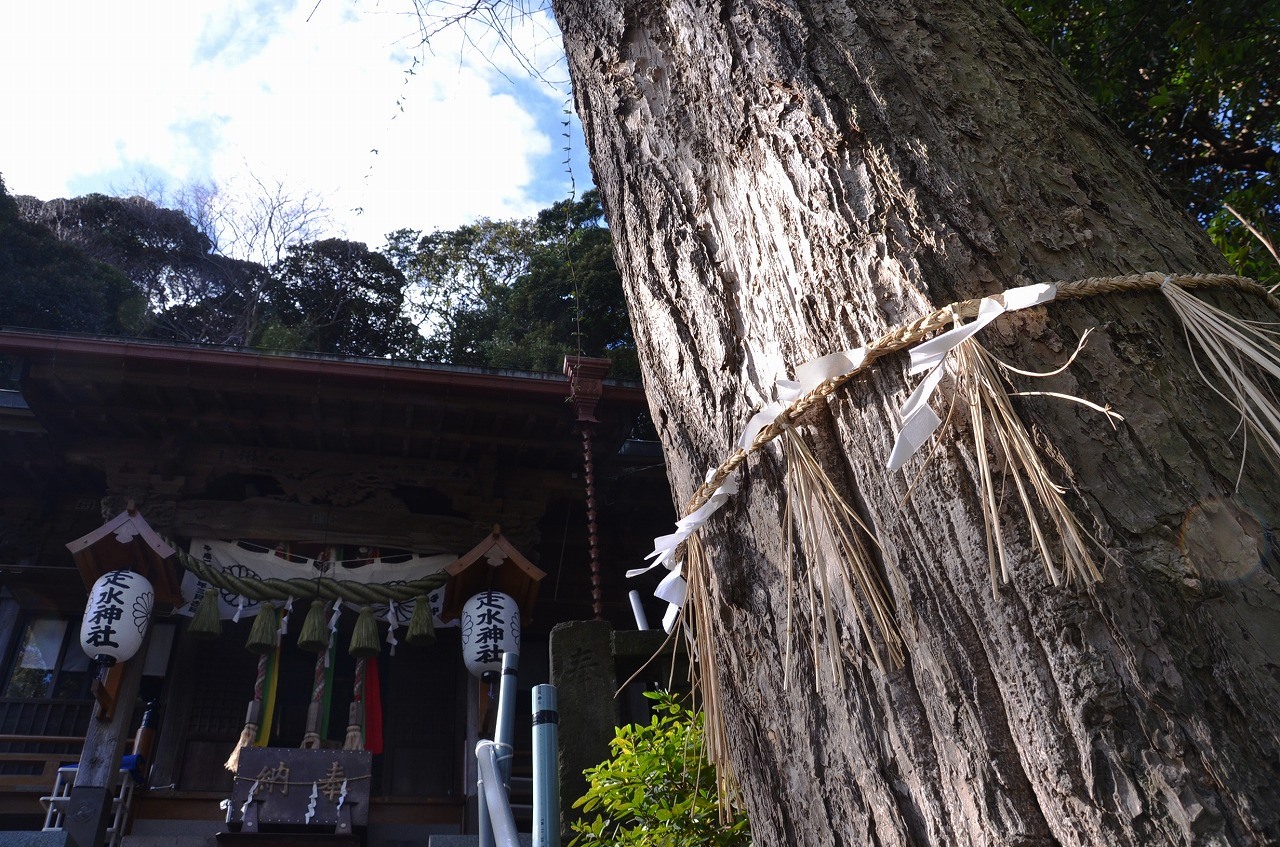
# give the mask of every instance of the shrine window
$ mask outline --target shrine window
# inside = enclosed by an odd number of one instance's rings
[[[24,699],[80,700],[89,698],[94,668],[79,642],[80,621],[54,616],[32,616],[26,621],[10,662],[2,697]],[[158,678],[164,676],[173,639],[174,626],[170,624],[159,624],[153,627],[151,640],[144,663],[144,677]],[[157,686],[144,682],[144,689]]]
[[[82,699],[89,697],[90,673],[90,660],[78,644],[78,633],[69,620],[55,617],[33,617],[26,622],[12,660],[4,691],[4,697],[30,699]]]

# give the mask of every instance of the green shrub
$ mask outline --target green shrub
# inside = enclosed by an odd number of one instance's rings
[[[682,707],[671,694],[661,692],[644,695],[654,700],[652,719],[648,725],[634,724],[619,728],[611,745],[611,759],[585,771],[589,784],[588,792],[573,804],[588,816],[571,824],[575,836],[569,847],[700,847],[707,845],[742,847],[751,843],[746,813],[736,813],[728,823],[720,823],[715,771],[703,754],[703,716]]]

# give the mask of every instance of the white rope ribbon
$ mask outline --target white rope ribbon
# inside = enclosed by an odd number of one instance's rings
[[[677,521],[675,533],[655,538],[653,551],[644,558],[655,560],[647,566],[627,571],[626,578],[632,578],[647,572],[660,564],[671,570],[678,566],[672,561],[676,548],[701,527],[712,514],[727,502],[728,498],[739,491],[737,481],[731,475],[719,486],[706,503],[693,512]],[[711,469],[705,478],[709,481],[714,475],[716,469]]]
[[[902,410],[903,425],[888,462],[890,471],[896,471],[928,441],[942,422],[927,403],[942,377],[942,366],[947,354],[1003,313],[1049,302],[1055,298],[1057,290],[1054,284],[1037,284],[1012,289],[981,301],[978,316],[971,323],[956,327],[912,348],[910,374],[929,372],[908,399]],[[671,572],[655,588],[654,596],[668,602],[663,621],[664,630],[671,632],[686,596],[687,586],[682,574],[682,563],[674,560],[675,550],[701,527],[738,489],[738,484],[731,473],[702,506],[676,522],[676,532],[654,539],[654,550],[644,558],[654,560],[645,567],[627,570],[626,578],[634,578],[662,564]],[[785,413],[793,402],[826,381],[861,369],[867,363],[865,346],[829,354],[797,366],[795,380],[777,379],[774,386],[776,398],[751,416],[737,441],[738,449],[749,450],[759,433]],[[716,472],[713,468],[704,479],[709,482]]]
[[[398,642],[395,633],[398,624],[397,617],[396,605],[394,600],[388,599],[388,609],[386,615],[386,619],[389,625],[386,641],[390,646],[390,655],[394,656]]]
[[[294,598],[290,597],[286,600],[278,631],[278,641],[282,640],[287,633],[288,623],[289,617],[293,609]]]
[[[980,302],[978,315],[972,322],[955,327],[909,349],[911,363],[908,373],[912,375],[927,371],[927,375],[908,398],[901,410],[902,426],[886,464],[891,472],[899,470],[929,439],[941,424],[941,420],[927,403],[941,380],[946,355],[980,331],[1002,314],[1049,302],[1056,297],[1057,287],[1053,284],[1036,284],[1011,289],[1000,295],[985,298]]]

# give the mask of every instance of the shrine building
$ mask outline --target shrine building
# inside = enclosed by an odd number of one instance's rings
[[[636,628],[623,571],[637,566],[674,519],[662,455],[647,423],[649,409],[639,383],[608,379],[606,360],[570,358],[562,375],[9,330],[0,333],[0,834],[31,833],[31,844],[60,844],[79,816],[105,815],[103,844],[143,847],[200,847],[216,843],[290,844],[289,833],[329,836],[333,844],[397,847],[476,831],[474,745],[492,731],[494,685],[488,667],[519,637],[521,718],[529,711],[528,689],[549,679],[548,641],[555,624],[602,619],[619,630]],[[119,749],[131,796],[92,794],[90,770],[114,771]],[[529,730],[519,719],[513,799],[519,805]],[[271,809],[295,799],[301,819],[270,821]],[[124,643],[137,622],[135,654]]]

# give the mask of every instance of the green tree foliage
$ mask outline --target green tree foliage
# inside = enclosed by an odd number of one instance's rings
[[[490,366],[493,340],[512,285],[526,267],[531,241],[524,222],[482,220],[456,229],[425,234],[412,230],[401,230],[389,235],[386,253],[407,279],[411,314],[422,325],[427,338],[425,352],[428,358],[441,362],[481,366]]]
[[[1279,281],[1276,267],[1260,243],[1224,208],[1229,204],[1265,232],[1280,233],[1280,191],[1274,178],[1280,156],[1280,0],[1010,0],[1011,7],[1065,64],[1111,119],[1116,122],[1165,180],[1170,190],[1207,226],[1210,235],[1242,274]]]
[[[427,357],[440,361],[512,369],[559,371],[564,355],[579,353],[613,359],[613,376],[637,377],[638,367],[620,279],[612,254],[612,245],[597,192],[591,190],[578,199],[559,202],[530,220],[483,221],[453,230],[426,234],[404,229],[390,236],[387,253],[408,278],[411,311],[424,325]]]
[[[639,367],[620,275],[614,262],[611,234],[603,224],[603,211],[598,192],[592,189],[577,200],[563,200],[538,214],[533,224],[537,248],[531,252],[527,272],[517,279],[509,297],[504,321],[500,323],[495,361],[504,367],[502,357],[512,350],[535,349],[523,327],[537,326],[556,348],[543,354],[539,369],[559,370],[564,355],[581,352],[586,355],[607,357],[613,361],[612,376],[638,379]]]
[[[121,271],[133,284],[113,275],[116,300],[134,304],[129,326],[91,321],[92,309],[73,310],[78,322],[63,314],[21,319],[49,329],[85,329],[186,341],[363,356],[391,356],[508,369],[559,371],[565,354],[606,355],[614,361],[613,376],[637,377],[638,367],[618,273],[598,194],[589,191],[580,199],[560,202],[531,219],[481,222],[424,235],[408,229],[393,234],[384,253],[342,239],[290,242],[299,229],[230,222],[227,210],[209,200],[187,203],[187,211],[164,208],[142,197],[119,198],[97,195],[47,201],[26,197],[8,202],[12,219],[69,255],[86,254]],[[281,254],[267,265],[220,255],[201,221],[208,217],[219,220],[217,231],[258,232],[280,236],[263,247],[263,255]],[[297,212],[299,226],[311,225],[306,206],[295,207],[277,192],[268,196],[272,219]],[[26,291],[46,297],[45,311],[66,306],[48,287]],[[90,283],[82,272],[62,282],[65,292]],[[13,303],[12,315],[26,315],[36,307]]]
[[[422,354],[422,340],[415,325],[403,314],[405,279],[385,255],[368,249],[365,244],[338,239],[330,239],[288,247],[284,259],[272,266],[264,294],[268,316],[257,346],[281,349],[296,349],[351,356],[417,358]]]
[[[142,197],[122,198],[93,194],[76,198],[43,201],[30,197],[17,198],[25,220],[44,225],[58,238],[83,250],[86,254],[123,272],[144,296],[150,308],[145,327],[146,335],[169,339],[229,344],[249,344],[255,333],[260,294],[267,269],[255,263],[236,260],[213,252],[211,240],[182,212],[161,207]]]
[[[746,813],[738,813],[725,824],[720,819],[714,770],[702,753],[703,733],[702,715],[681,707],[672,695],[665,693],[645,693],[654,701],[652,719],[648,725],[633,724],[619,728],[611,745],[611,758],[586,772],[589,790],[573,804],[588,816],[571,824],[575,837],[569,847],[704,847],[740,847],[751,843]]]
[[[91,258],[74,245],[63,242],[46,227],[23,219],[17,201],[8,194],[0,178],[0,325],[47,330],[62,330],[104,334],[123,334],[136,328],[145,310],[145,302],[126,276],[110,266]]]

